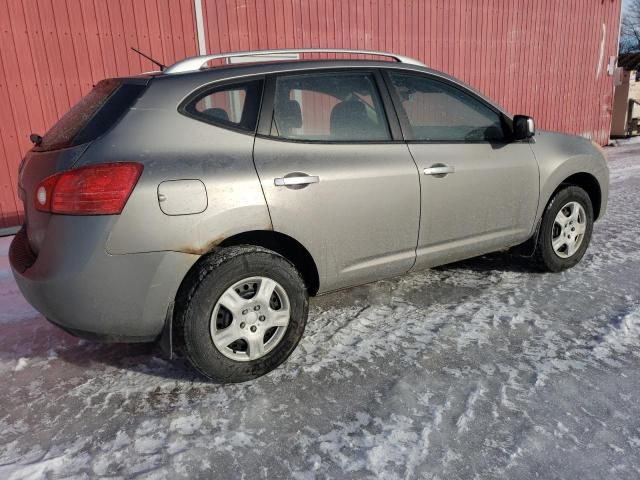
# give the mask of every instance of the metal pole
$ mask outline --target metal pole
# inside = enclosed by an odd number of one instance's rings
[[[202,0],[194,0],[195,13],[196,27],[197,37],[198,41],[199,55],[206,55],[207,53],[206,41],[204,25],[203,17],[202,4]]]

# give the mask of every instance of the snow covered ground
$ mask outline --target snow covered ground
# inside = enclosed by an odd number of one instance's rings
[[[531,273],[524,262],[494,255],[314,299],[305,337],[289,361],[270,375],[246,384],[221,386],[204,382],[179,363],[166,362],[152,346],[101,345],[78,340],[50,325],[24,302],[13,280],[6,260],[9,239],[0,239],[0,478],[132,477],[143,478],[416,478],[441,479],[542,478],[621,479],[640,478],[640,144],[608,149],[613,174],[609,213],[596,226],[591,247],[580,266],[561,274]]]

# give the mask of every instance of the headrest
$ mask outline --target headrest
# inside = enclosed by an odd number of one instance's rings
[[[220,108],[209,108],[202,111],[202,113],[206,116],[210,118],[218,120],[229,121],[229,118],[227,113],[224,109]]]
[[[330,121],[330,126],[331,136],[337,138],[347,138],[351,137],[358,138],[363,137],[365,138],[369,136],[368,129],[372,127],[372,123],[367,114],[365,106],[362,102],[354,99],[350,99],[342,102],[335,105],[331,112]]]
[[[288,130],[302,127],[302,116],[300,104],[295,100],[291,100],[287,99],[279,102],[276,106],[275,116],[277,128],[279,129],[281,134],[290,131]]]

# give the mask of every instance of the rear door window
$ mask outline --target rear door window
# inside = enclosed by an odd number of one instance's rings
[[[285,76],[277,76],[271,132],[271,136],[293,140],[339,142],[384,141],[390,140],[390,134],[386,118],[373,76],[368,73],[354,73],[334,72]]]
[[[233,128],[251,132],[255,131],[262,89],[262,79],[227,85],[205,90],[189,100],[182,110],[185,114],[193,118],[220,126]]]
[[[34,151],[47,151],[70,147],[92,141],[112,127],[116,122],[133,103],[146,87],[145,82],[139,81],[129,82],[125,79],[107,79],[101,81],[84,97],[69,110],[43,137],[40,145],[34,147]]]

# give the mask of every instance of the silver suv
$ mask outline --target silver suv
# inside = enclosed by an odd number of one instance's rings
[[[401,56],[377,52],[347,51],[394,58],[397,62],[360,60],[259,62],[203,68],[209,61],[275,52],[246,52],[190,58],[154,74],[102,81],[42,137],[31,135],[35,145],[25,158],[19,171],[19,190],[27,212],[25,226],[12,242],[10,257],[15,279],[27,300],[55,324],[76,335],[110,341],[161,341],[172,350],[180,350],[201,373],[220,382],[237,382],[255,378],[277,367],[292,353],[304,332],[310,296],[513,247],[544,269],[555,272],[574,266],[587,250],[594,221],[605,213],[610,175],[600,148],[583,138],[547,132],[535,133],[532,118],[510,115],[462,82]]]

